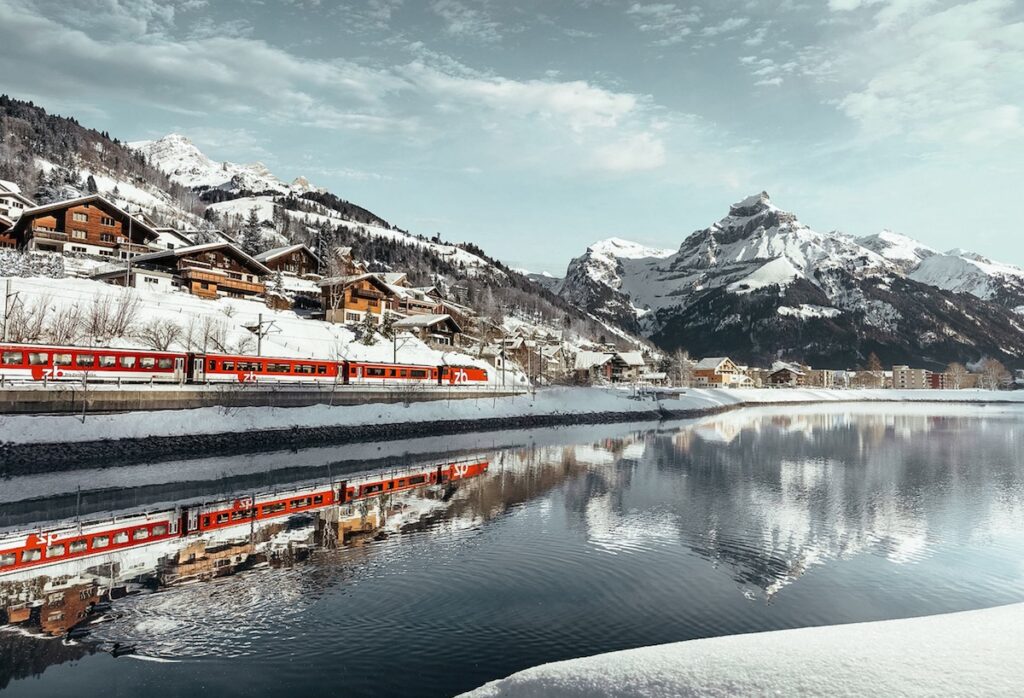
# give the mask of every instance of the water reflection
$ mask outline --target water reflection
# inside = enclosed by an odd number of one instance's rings
[[[209,663],[200,680],[171,665],[149,670],[174,680],[157,695],[187,695],[189,690],[231,687],[259,695],[284,688],[313,690],[328,667],[344,680],[345,692],[450,694],[533,664],[613,649],[710,635],[950,611],[1024,599],[1020,554],[1024,546],[1024,496],[1022,462],[1024,412],[1011,408],[840,406],[735,412],[659,428],[604,427],[586,433],[559,430],[515,437],[519,444],[478,452],[490,468],[449,491],[416,491],[340,515],[288,519],[256,539],[210,538],[152,552],[155,559],[125,563],[114,580],[146,590],[114,602],[111,621],[95,626],[76,651],[129,643],[148,656]],[[108,684],[88,658],[73,670],[97,689]],[[446,654],[474,658],[456,673],[437,661],[439,644]],[[374,665],[400,655],[403,670],[370,679]],[[41,671],[19,651],[10,677]],[[72,571],[76,580],[94,573],[100,585],[111,581],[88,567]],[[197,559],[210,559],[210,575],[190,569]],[[165,585],[195,579],[210,580],[166,589]],[[196,483],[181,485],[192,496]]]

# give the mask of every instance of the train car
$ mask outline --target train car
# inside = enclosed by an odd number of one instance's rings
[[[435,384],[439,383],[440,367],[434,366],[345,361],[343,365],[344,371],[344,383],[358,385],[384,385]]]
[[[74,526],[47,532],[30,533],[19,537],[0,540],[0,575],[9,572],[103,554],[155,543],[181,536],[177,520],[168,512],[152,516],[141,515],[112,523],[108,522],[82,526]]]
[[[488,373],[486,369],[481,368],[474,366],[441,366],[439,369],[439,378],[438,383],[442,385],[475,385],[486,384],[488,381]]]
[[[195,354],[193,358],[189,375],[190,382],[201,383],[259,383],[263,382],[284,383],[333,383],[339,380],[341,365],[336,361],[219,354]]]
[[[5,380],[44,381],[82,380],[99,381],[182,383],[187,380],[187,354],[146,350],[18,344],[0,344],[0,374]]]

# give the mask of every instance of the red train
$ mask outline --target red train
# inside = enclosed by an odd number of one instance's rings
[[[487,369],[473,366],[419,365],[286,358],[208,353],[183,353],[111,348],[54,346],[23,344],[0,344],[0,376],[5,380],[58,381],[83,380],[106,382],[220,383],[224,382],[333,383],[364,385],[406,384],[479,385],[489,382]]]
[[[227,528],[319,509],[336,504],[346,504],[382,495],[407,491],[433,485],[440,485],[481,475],[489,468],[488,461],[445,464],[429,469],[413,469],[385,478],[374,476],[362,480],[262,496],[143,514],[118,520],[72,526],[60,529],[23,534],[0,539],[0,576],[39,566],[49,565]]]

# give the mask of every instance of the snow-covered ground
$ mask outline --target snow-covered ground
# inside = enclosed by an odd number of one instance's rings
[[[465,695],[475,698],[520,697],[676,696],[797,695],[860,696],[1019,695],[1024,678],[1024,603],[995,608],[918,618],[810,628],[711,638],[622,651],[538,666],[488,684]]]
[[[687,390],[668,399],[656,400],[651,396],[636,396],[627,389],[573,388],[551,388],[518,396],[436,401],[415,403],[377,403],[349,406],[320,405],[295,408],[258,407],[231,409],[217,407],[157,412],[140,412],[87,416],[84,422],[76,415],[11,415],[0,418],[0,442],[21,443],[60,443],[122,438],[140,438],[186,434],[208,434],[284,428],[464,420],[542,415],[613,413],[649,413],[660,409],[672,411],[711,409],[733,406],[797,402],[882,401],[921,401],[985,403],[1006,401],[1024,404],[1024,392],[1009,392],[976,390],[942,391],[771,389],[725,389]]]

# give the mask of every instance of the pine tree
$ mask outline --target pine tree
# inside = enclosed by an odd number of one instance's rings
[[[398,317],[393,313],[389,312],[385,312],[380,329],[381,334],[388,339],[393,339],[395,333],[394,324]]]
[[[262,245],[262,235],[259,217],[257,209],[253,206],[250,210],[245,224],[243,228],[241,239],[241,244],[243,251],[250,255],[256,255],[261,251]]]
[[[364,315],[363,320],[360,326],[360,342],[365,345],[370,346],[375,344],[377,340],[375,334],[376,328],[372,313],[368,311]]]
[[[90,174],[87,179],[86,186],[87,191],[91,194],[94,194],[98,192],[97,184],[92,174]]]

